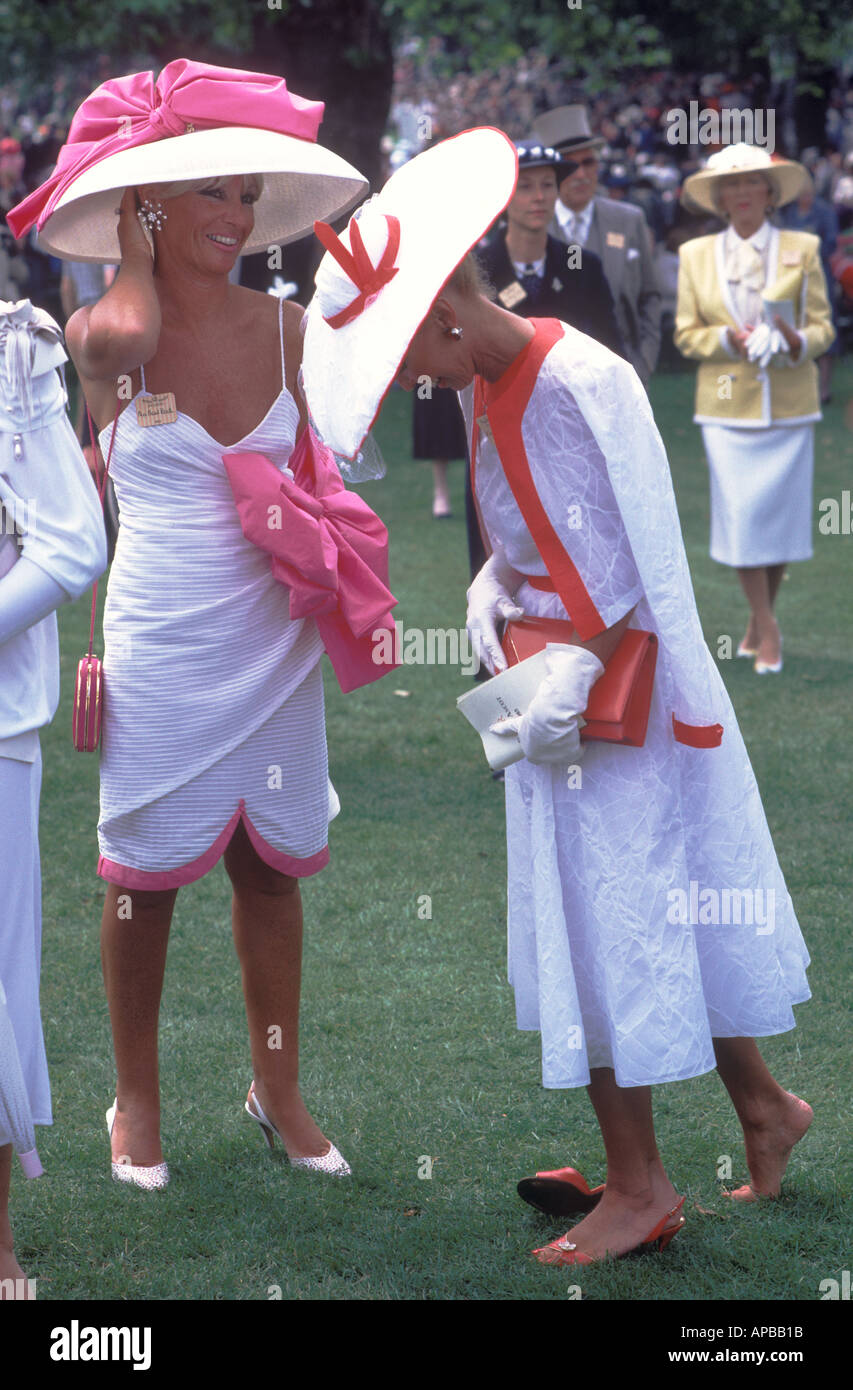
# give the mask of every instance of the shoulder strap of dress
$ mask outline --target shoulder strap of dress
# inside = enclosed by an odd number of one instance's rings
[[[285,389],[286,381],[284,347],[283,324],[283,298],[280,296],[278,301],[279,307],[279,330],[282,374],[281,383],[282,389]]]

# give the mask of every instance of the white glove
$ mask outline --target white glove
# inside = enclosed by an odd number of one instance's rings
[[[501,619],[521,620],[525,612],[515,602],[508,586],[516,582],[516,574],[509,565],[502,550],[496,550],[475,577],[467,593],[468,606],[466,626],[475,655],[493,674],[506,668],[507,664],[497,636],[496,622]]]
[[[0,581],[0,645],[44,618],[62,604],[69,601],[69,594],[49,575],[31,560],[22,555]]]
[[[578,717],[587,707],[591,688],[604,672],[604,664],[590,651],[573,645],[549,644],[546,648],[547,677],[540,685],[524,716],[503,719],[492,726],[490,731],[501,734],[517,734],[526,758],[531,762],[539,765],[554,764],[565,766],[578,761],[582,755]]]
[[[780,330],[765,323],[761,323],[754,328],[745,341],[748,360],[752,362],[757,362],[761,368],[766,368],[772,357],[780,353],[790,353],[789,345]]]

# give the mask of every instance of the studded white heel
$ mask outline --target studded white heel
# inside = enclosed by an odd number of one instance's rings
[[[294,1168],[319,1172],[335,1177],[351,1176],[352,1170],[335,1145],[330,1142],[329,1150],[322,1156],[288,1157],[289,1162]],[[244,1108],[247,1114],[261,1126],[264,1137],[270,1149],[274,1148],[274,1136],[278,1137],[284,1148],[284,1143],[279,1132],[265,1114],[256,1095],[253,1082]]]
[[[152,1190],[160,1190],[168,1185],[170,1177],[166,1162],[148,1166],[133,1165],[129,1163],[111,1161],[112,1174],[113,1180],[129,1183],[143,1189]],[[106,1113],[106,1120],[109,1137],[111,1137],[117,1110],[117,1099]]]

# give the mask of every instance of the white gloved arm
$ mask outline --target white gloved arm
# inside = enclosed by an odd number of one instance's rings
[[[474,652],[478,658],[493,674],[506,668],[507,664],[498,640],[496,624],[500,619],[521,620],[525,611],[515,603],[513,595],[525,577],[510,566],[502,549],[496,549],[476,576],[467,592],[468,605],[466,626]]]
[[[41,620],[70,598],[68,592],[33,561],[21,556],[8,572],[0,580],[0,645]]]
[[[555,764],[567,766],[582,757],[578,719],[588,705],[590,689],[604,672],[604,664],[588,649],[571,645],[549,644],[546,649],[547,678],[541,683],[524,716],[497,721],[491,732],[517,734],[526,758],[536,764]]]

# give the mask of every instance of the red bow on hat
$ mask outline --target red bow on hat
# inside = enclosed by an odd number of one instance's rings
[[[163,69],[155,84],[150,70],[106,81],[81,104],[72,121],[67,141],[60,151],[53,175],[9,213],[6,220],[18,239],[36,222],[40,230],[67,188],[84,172],[109,156],[129,148],[197,130],[233,126],[255,127],[314,142],[323,115],[324,104],[289,93],[282,77],[176,59]]]
[[[400,242],[400,220],[392,215],[384,214],[388,225],[388,241],[378,263],[374,266],[364,245],[357,221],[354,217],[350,223],[351,252],[348,252],[329,224],[322,221],[314,221],[314,232],[325,248],[341,266],[359,291],[357,297],[341,311],[324,319],[334,330],[343,326],[358,316],[397,273],[398,268],[394,264]]]

